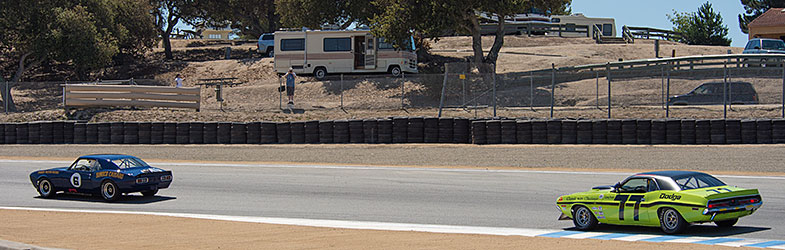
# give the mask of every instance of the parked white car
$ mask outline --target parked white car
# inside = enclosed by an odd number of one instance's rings
[[[269,57],[274,57],[274,34],[268,33],[267,33],[260,36],[258,41],[257,44],[257,48],[259,52]]]

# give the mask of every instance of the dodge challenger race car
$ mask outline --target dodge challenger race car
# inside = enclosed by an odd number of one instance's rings
[[[61,191],[71,193],[100,194],[105,201],[113,201],[128,193],[140,192],[145,196],[153,196],[161,189],[168,188],[172,181],[172,172],[150,166],[139,158],[127,155],[86,155],[79,158],[68,167],[48,169],[36,171],[30,174],[30,180],[39,193],[44,198],[49,198]]]
[[[561,196],[557,200],[557,205],[561,213],[560,220],[572,220],[578,230],[590,230],[600,223],[609,224],[660,227],[665,233],[672,234],[680,233],[691,224],[713,222],[720,227],[733,227],[740,217],[750,215],[762,206],[762,199],[757,189],[745,189],[727,185],[713,176],[704,173],[685,171],[660,171],[632,175],[616,185],[595,187],[590,191]]]

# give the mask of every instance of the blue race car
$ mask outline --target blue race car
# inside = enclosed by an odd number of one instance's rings
[[[153,196],[161,189],[168,188],[172,181],[172,172],[153,167],[136,157],[128,155],[87,155],[78,158],[70,167],[56,168],[36,171],[30,174],[30,180],[43,199],[52,197],[58,192],[94,194],[100,194],[105,201],[115,201],[123,195],[129,193],[140,192],[145,196]]]

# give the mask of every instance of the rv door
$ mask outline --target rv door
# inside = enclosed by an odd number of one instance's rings
[[[365,69],[375,69],[376,67],[376,53],[375,38],[371,35],[369,34],[365,36],[366,53],[365,54]]]

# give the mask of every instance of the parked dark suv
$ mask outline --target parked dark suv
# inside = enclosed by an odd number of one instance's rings
[[[669,98],[668,102],[671,105],[700,105],[723,104],[723,82],[711,82],[702,84],[688,93],[683,95],[679,95]],[[728,104],[758,104],[759,100],[757,93],[751,84],[747,82],[728,82],[728,87],[727,96]]]

